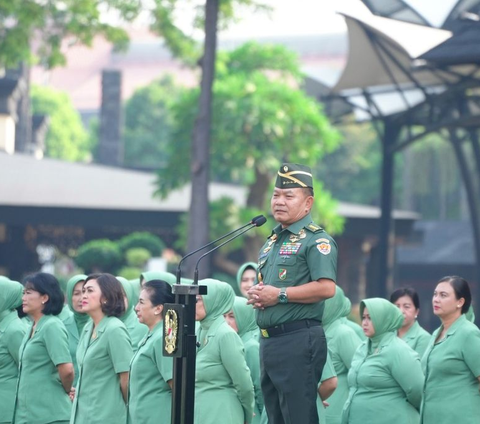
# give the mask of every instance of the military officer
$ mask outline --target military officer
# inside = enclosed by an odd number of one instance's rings
[[[335,292],[337,249],[335,241],[319,226],[313,222],[310,213],[314,200],[312,175],[309,167],[287,163],[280,166],[271,200],[271,211],[278,224],[260,251],[258,267],[257,284],[248,291],[249,301],[257,310],[256,319],[261,331],[260,349],[261,383],[269,424],[318,424],[316,401],[318,385],[327,356],[326,340],[321,324],[324,300],[333,296]]]

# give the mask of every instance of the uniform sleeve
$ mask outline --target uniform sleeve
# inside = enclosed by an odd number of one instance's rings
[[[43,336],[48,354],[55,366],[65,363],[72,363],[72,360],[69,349],[68,333],[63,323],[59,320],[53,320],[43,328]]]
[[[348,327],[345,326],[344,328],[341,328],[341,332],[336,339],[336,342],[338,347],[337,354],[341,359],[347,369],[350,369],[352,360],[355,353],[358,347],[362,342],[355,332]]]
[[[329,279],[335,282],[337,278],[337,246],[334,240],[325,233],[323,232],[313,234],[311,241],[309,244],[307,255],[307,262],[312,280],[313,281],[321,279]]]
[[[133,356],[133,352],[131,342],[126,328],[121,326],[112,328],[108,331],[108,350],[114,369],[117,374],[129,371],[130,366],[130,362]]]
[[[407,346],[400,346],[397,344],[392,345],[389,353],[391,358],[391,372],[392,376],[405,393],[408,402],[414,406],[418,410],[419,410],[422,398],[422,394],[424,382],[424,376],[418,354],[409,347]]]
[[[476,377],[480,377],[480,354],[479,356],[480,348],[480,332],[476,327],[473,331],[468,333],[468,339],[464,339],[462,348],[464,360],[466,364],[472,373]]]
[[[258,410],[262,411],[264,406],[263,393],[262,395],[260,380],[260,363],[259,346],[258,341],[254,343],[248,343],[245,347],[245,357],[247,365],[250,370],[250,372],[254,388],[255,396],[255,402]]]
[[[427,333],[421,333],[418,338],[417,341],[415,348],[415,351],[419,354],[420,358],[422,358],[429,344],[431,336]]]
[[[163,378],[165,382],[173,379],[173,357],[165,357],[162,352],[163,348],[163,344],[161,342],[154,345],[154,358],[158,371]]]
[[[327,348],[327,357],[325,365],[322,374],[320,382],[321,383],[332,378],[337,376],[332,360],[330,351]]]
[[[5,340],[7,348],[9,353],[12,357],[17,365],[19,364],[19,350],[26,332],[25,326],[21,325],[17,325],[11,330],[9,329],[5,335]]]
[[[250,423],[253,417],[254,397],[254,390],[250,372],[246,364],[244,353],[243,343],[237,334],[233,332],[224,333],[219,343],[220,355],[222,363],[230,377],[244,411],[245,422]]]

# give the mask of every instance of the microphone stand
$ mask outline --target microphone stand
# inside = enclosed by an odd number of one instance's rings
[[[235,233],[235,235],[204,254],[199,258],[196,264],[193,283],[189,285],[180,284],[181,273],[179,264],[177,271],[177,283],[172,287],[175,295],[175,304],[164,304],[165,316],[164,320],[163,355],[174,357],[171,424],[194,424],[195,385],[196,363],[196,352],[197,348],[195,330],[196,296],[207,294],[207,287],[198,285],[198,267],[201,260],[209,254],[255,227],[263,225],[267,220],[263,215],[254,218],[249,223],[186,255],[181,262],[188,257]]]

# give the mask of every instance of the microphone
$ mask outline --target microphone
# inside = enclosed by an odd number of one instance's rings
[[[203,254],[197,261],[194,272],[194,278],[193,285],[198,284],[198,270],[199,264],[202,259],[221,247],[237,238],[253,228],[262,226],[267,220],[265,216],[261,215],[254,218],[251,222],[249,227],[240,232],[238,232],[240,229],[237,230],[237,234],[210,250]]]
[[[180,285],[181,275],[181,265],[184,260],[198,252],[207,248],[233,234],[245,228],[246,227],[254,225],[254,226],[259,226],[266,222],[266,218],[262,215],[258,215],[251,219],[251,221],[237,229],[233,230],[211,242],[210,242],[203,246],[185,255],[180,261],[177,268],[176,275],[176,283]],[[263,221],[261,224],[257,225],[257,221],[258,222],[262,220],[263,217]]]

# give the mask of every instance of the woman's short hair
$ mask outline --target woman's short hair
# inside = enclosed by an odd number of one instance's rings
[[[464,278],[457,276],[446,276],[439,280],[437,284],[444,282],[448,282],[452,287],[454,291],[456,299],[459,300],[462,298],[464,299],[464,303],[461,310],[461,313],[464,314],[469,310],[471,303],[471,293],[468,282]]]
[[[58,281],[53,275],[43,272],[39,272],[27,276],[24,280],[23,284],[26,289],[30,289],[36,291],[42,295],[48,295],[48,299],[45,303],[42,312],[45,315],[58,315],[62,311],[64,304],[64,295],[61,289]]]
[[[163,280],[151,280],[144,283],[142,289],[147,291],[150,300],[153,306],[162,305],[166,303],[174,303],[175,298],[172,292],[172,288],[170,284]]]
[[[417,310],[420,309],[420,303],[418,294],[414,288],[408,287],[403,287],[396,290],[392,293],[390,297],[390,301],[391,303],[395,303],[400,297],[406,296],[410,297],[414,305]]]
[[[125,313],[124,292],[121,284],[114,275],[106,273],[90,274],[86,279],[85,284],[91,280],[95,280],[99,286],[104,300],[101,303],[102,312],[107,316],[121,317]]]

